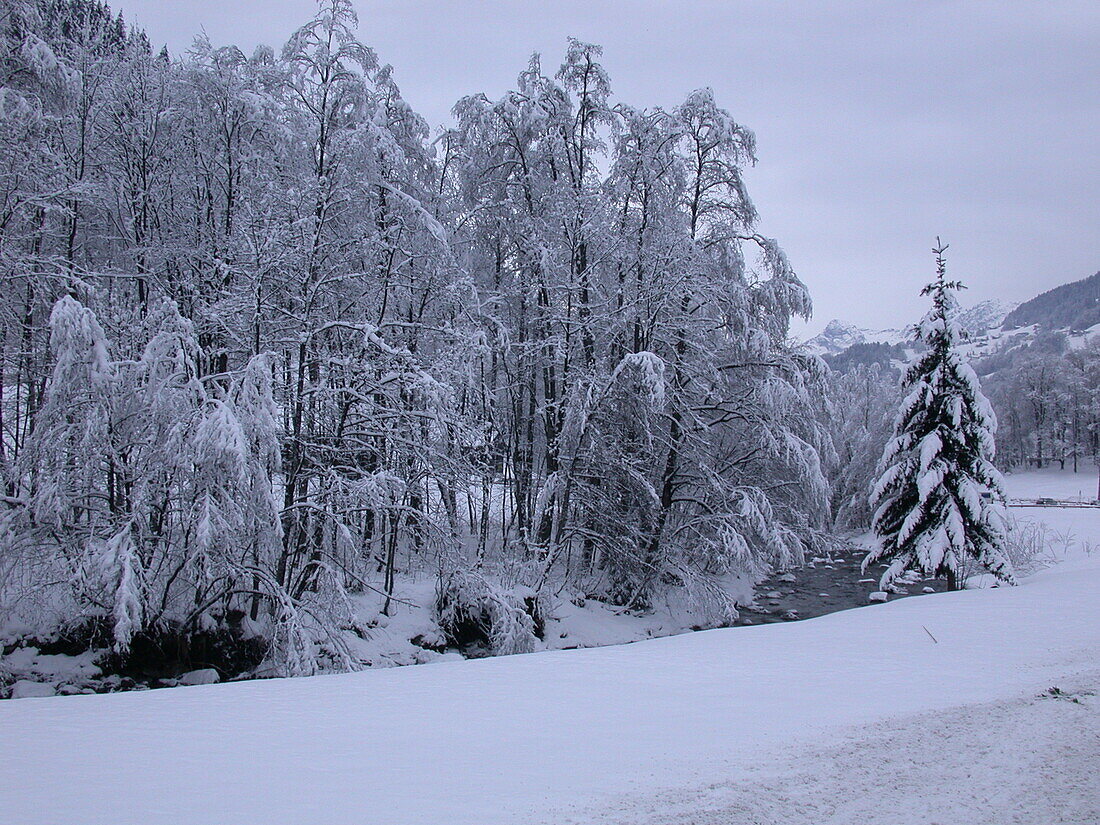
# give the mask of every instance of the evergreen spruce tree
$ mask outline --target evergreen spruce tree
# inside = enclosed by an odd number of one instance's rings
[[[964,560],[971,559],[1004,582],[1014,583],[1013,571],[1004,549],[1004,523],[987,492],[1004,496],[1001,476],[992,464],[996,418],[980,387],[977,376],[958,351],[961,333],[954,320],[957,308],[953,292],[964,287],[960,282],[946,280],[945,245],[936,240],[937,278],[920,293],[932,296],[932,307],[917,328],[917,337],[928,349],[906,374],[906,395],[895,423],[894,437],[886,446],[880,465],[880,476],[871,493],[874,530],[880,545],[864,559],[863,568],[881,560],[889,563],[879,585],[885,589],[907,570],[947,579],[948,590],[957,590]]]

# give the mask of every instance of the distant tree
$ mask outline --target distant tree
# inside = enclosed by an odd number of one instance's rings
[[[1088,451],[1083,442],[1088,432],[1090,383],[1096,376],[1089,371],[1087,348],[1080,350],[1049,351],[1039,347],[1027,347],[1014,354],[1012,358],[987,376],[984,382],[1001,424],[998,440],[999,462],[1006,467],[1029,465],[1039,469],[1054,461],[1064,468],[1067,461]]]
[[[865,558],[863,568],[881,560],[889,563],[879,585],[885,589],[905,571],[914,570],[946,579],[949,590],[960,589],[959,572],[965,559],[971,558],[1003,582],[1014,583],[1013,571],[1004,550],[1003,523],[987,493],[1004,495],[1001,475],[992,465],[996,419],[974,372],[958,352],[960,333],[954,321],[957,306],[952,292],[964,287],[960,282],[946,280],[944,252],[947,247],[936,240],[937,278],[921,291],[932,298],[933,305],[916,330],[918,339],[928,350],[909,370],[904,383],[908,392],[895,423],[895,437],[887,444],[880,466],[881,475],[872,492],[873,528],[880,545]]]

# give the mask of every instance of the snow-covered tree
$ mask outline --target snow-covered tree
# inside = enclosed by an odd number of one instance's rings
[[[953,293],[963,285],[946,279],[945,245],[936,240],[937,278],[921,291],[932,298],[932,306],[916,329],[917,338],[928,350],[910,368],[905,379],[906,395],[895,422],[894,437],[887,443],[880,466],[881,474],[872,491],[873,528],[880,545],[863,560],[864,569],[876,562],[888,563],[880,584],[885,589],[902,574],[912,569],[928,576],[945,577],[950,590],[960,588],[959,575],[965,561],[972,560],[1001,580],[1012,584],[1014,577],[1004,546],[1004,526],[992,495],[1004,499],[1001,475],[991,463],[995,453],[996,416],[981,390],[977,376],[959,352],[960,331],[954,319],[958,308]]]
[[[34,577],[53,584],[59,616],[112,629],[118,655],[172,638],[169,648],[208,633],[249,634],[283,673],[344,666],[340,636],[354,631],[347,593],[378,589],[389,612],[405,577],[436,576],[454,604],[495,604],[497,648],[528,645],[525,612],[565,586],[637,608],[653,605],[669,587],[718,593],[727,573],[795,563],[814,540],[828,504],[818,453],[829,445],[813,409],[820,376],[786,341],[790,318],[810,312],[809,296],[775,242],[759,235],[741,172],[754,161],[754,136],[701,89],[672,110],[633,108],[614,99],[599,47],[570,39],[557,71],[534,56],[502,97],[469,96],[455,106],[455,126],[437,139],[401,95],[397,72],[360,41],[351,0],[324,0],[282,50],[259,47],[251,56],[200,37],[183,56],[159,52],[98,0],[17,0],[0,15],[0,468],[5,486],[0,541],[50,571]]]
[[[30,475],[32,509],[36,520],[57,526],[64,538],[75,537],[80,532],[93,534],[110,520],[116,491],[120,483],[118,457],[112,430],[117,377],[115,365],[109,356],[107,338],[93,311],[67,295],[58,301],[50,315],[51,345],[55,364],[43,394],[43,404],[36,418],[36,426],[22,458],[24,471]]]
[[[877,466],[886,444],[892,436],[892,424],[899,405],[901,374],[876,363],[869,365],[859,365],[844,372],[830,372],[827,397],[822,413],[827,420],[832,436],[835,459],[829,462],[827,470],[830,483],[833,525],[836,529],[865,531],[870,528],[873,512],[867,492],[878,478]]]
[[[281,522],[273,485],[280,463],[280,448],[278,426],[278,412],[272,394],[270,356],[258,355],[250,359],[234,385],[233,408],[246,444],[246,493],[240,504],[242,512],[241,550],[244,565],[253,568],[253,593],[249,606],[251,620],[258,620],[261,606],[260,587],[262,583],[260,570],[273,570],[282,544]]]

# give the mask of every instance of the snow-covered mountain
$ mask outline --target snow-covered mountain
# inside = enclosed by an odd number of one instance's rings
[[[911,328],[898,329],[892,328],[874,330],[866,329],[835,319],[830,321],[822,332],[807,341],[805,345],[807,350],[822,357],[838,355],[859,344],[883,344],[889,346],[906,346],[912,342],[913,337]],[[999,329],[1009,315],[1019,304],[996,299],[991,299],[962,310],[958,317],[959,324],[975,342],[989,334],[991,330]]]
[[[990,299],[977,304],[960,312],[957,320],[960,326],[973,338],[985,335],[990,331],[1002,327],[1007,316],[1019,306],[1019,302],[1010,302],[997,299]]]
[[[834,318],[820,334],[808,340],[805,344],[807,350],[817,355],[826,356],[839,354],[858,344],[872,344],[903,345],[910,341],[912,336],[909,330],[890,329],[872,330],[861,328]]]

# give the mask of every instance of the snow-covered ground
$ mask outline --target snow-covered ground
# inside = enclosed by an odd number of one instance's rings
[[[1088,458],[1080,461],[1078,473],[1074,473],[1068,468],[1064,470],[1058,469],[1056,465],[1039,470],[1031,470],[1007,474],[1005,478],[1006,491],[1011,499],[1047,497],[1059,500],[1090,502],[1097,500],[1098,484],[1098,469]]]
[[[565,590],[553,594],[546,600],[547,610],[542,637],[532,642],[534,650],[557,650],[621,644],[690,632],[701,627],[716,627],[726,622],[714,603],[702,603],[682,589],[675,589],[647,610],[628,610]],[[435,609],[437,582],[435,576],[398,580],[389,615],[383,614],[384,596],[380,591],[366,591],[353,597],[357,622],[366,631],[362,636],[348,629],[342,634],[350,656],[359,668],[380,668],[464,659],[463,654],[448,646]],[[16,622],[5,626],[0,615],[0,685],[0,702],[8,695],[4,684],[11,683],[13,696],[106,692],[124,685],[117,674],[104,675],[95,662],[107,649],[88,651],[78,655],[44,654],[35,646],[16,647],[4,656],[4,646],[19,642],[28,629]],[[730,600],[745,606],[753,601],[753,585],[749,575],[728,575],[722,585]],[[182,675],[183,680],[208,671],[203,670]]]
[[[1094,823],[1100,821],[1100,696],[1100,608],[1100,554],[1085,551],[1100,538],[1100,510],[1041,510],[1032,517],[1053,520],[1051,530],[1074,530],[1065,561],[1028,579],[1019,587],[929,595],[795,623],[710,631],[619,646],[434,664],[305,679],[257,681],[146,692],[28,699],[0,703],[0,808],[7,823],[358,823],[476,825],[536,823],[942,823]],[[1029,488],[1025,475],[1011,479],[1014,490]],[[1066,695],[1038,698],[1055,685]]]
[[[614,645],[691,632],[694,627],[717,625],[715,613],[690,602],[688,594],[677,589],[646,611],[631,611],[565,591],[550,598],[543,638],[537,641],[537,650],[556,650]],[[347,638],[354,658],[368,667],[430,663],[464,658],[457,652],[436,653],[412,642],[417,637],[443,644],[444,640],[434,612],[436,580],[430,578],[399,583],[390,617],[382,614],[383,600],[377,592],[368,592],[356,598],[357,614],[370,631],[368,639]],[[731,599],[742,605],[753,600],[753,586],[748,576],[731,575],[725,579],[724,586]]]

